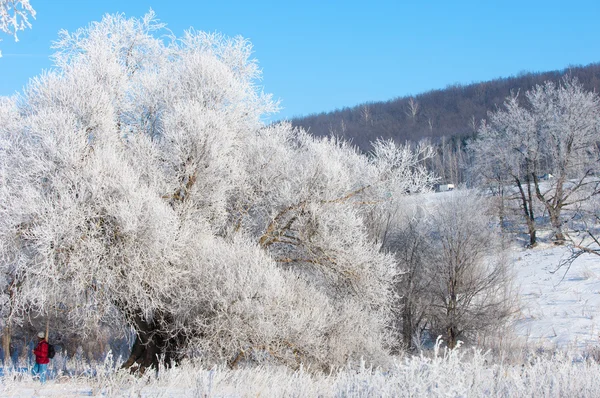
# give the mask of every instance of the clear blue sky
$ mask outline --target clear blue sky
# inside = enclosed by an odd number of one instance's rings
[[[50,46],[60,29],[74,30],[109,13],[123,12],[128,16],[142,17],[151,7],[177,36],[190,27],[200,30],[221,32],[229,36],[242,35],[251,41],[264,74],[263,89],[279,98],[284,109],[276,119],[329,111],[369,101],[379,101],[445,87],[450,84],[467,83],[515,75],[523,71],[543,71],[600,62],[600,0],[492,1],[481,0],[465,1],[397,1],[363,0],[330,1],[324,0],[283,1],[249,0],[245,1],[109,0],[29,0],[38,13],[32,29],[20,33],[18,44],[5,34],[0,46],[4,55],[0,60],[0,95],[9,95],[21,90],[30,78],[53,66],[48,57],[52,52]]]

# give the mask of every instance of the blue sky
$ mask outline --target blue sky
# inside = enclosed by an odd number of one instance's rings
[[[553,70],[600,61],[600,0],[542,1],[459,1],[363,1],[312,1],[245,1],[87,0],[29,0],[38,13],[32,29],[20,33],[18,44],[9,36],[3,34],[0,48],[4,56],[0,60],[0,95],[9,95],[22,90],[30,78],[51,67],[50,46],[60,29],[74,30],[109,13],[123,12],[128,16],[140,17],[152,8],[177,36],[190,27],[206,31],[218,31],[230,36],[241,35],[251,40],[264,75],[262,83],[264,90],[281,100],[283,109],[276,119],[329,111],[369,101],[382,101],[445,87],[455,83],[467,84],[473,82],[515,75],[521,72]]]

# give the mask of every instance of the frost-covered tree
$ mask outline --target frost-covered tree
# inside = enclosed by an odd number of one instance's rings
[[[12,330],[12,322],[11,321],[15,311],[14,301],[18,278],[17,277],[17,269],[14,263],[3,259],[0,265],[0,326],[2,330],[2,346],[4,354],[4,364],[8,366],[10,359],[10,350]],[[10,131],[15,131],[19,129],[19,118],[13,101],[3,96],[0,100],[0,119],[2,122],[0,140],[0,180],[4,184],[9,180],[10,176],[8,172],[8,168],[10,160],[7,152],[11,145]],[[1,189],[2,201],[9,200],[7,189]],[[0,243],[3,252],[12,242],[2,240]]]
[[[563,243],[565,239],[562,226],[566,222],[561,218],[562,210],[581,202],[600,192],[600,180],[597,175],[600,168],[599,134],[600,130],[600,99],[596,93],[586,91],[575,78],[566,78],[558,85],[548,82],[527,92],[527,98],[536,121],[536,127],[540,157],[548,163],[548,170],[554,176],[547,183],[541,182],[538,175],[533,174],[536,195],[543,204],[550,218],[556,243]]]
[[[396,267],[392,256],[380,252],[367,221],[370,215],[393,198],[425,188],[432,178],[419,167],[419,155],[388,142],[377,143],[371,157],[364,157],[348,144],[335,139],[312,137],[286,123],[266,126],[260,121],[278,105],[256,85],[261,73],[246,40],[190,30],[181,39],[158,37],[163,27],[151,13],[139,20],[111,14],[74,33],[62,32],[56,46],[55,69],[32,80],[21,97],[4,98],[0,110],[1,173],[0,232],[3,301],[11,301],[10,313],[3,314],[6,324],[21,322],[31,312],[47,317],[59,311],[78,331],[93,330],[99,323],[131,326],[137,337],[125,366],[154,367],[162,354],[168,363],[186,353],[234,366],[242,361],[269,359],[293,366],[307,362],[325,368],[363,357],[377,362],[385,359],[391,338],[389,330]]]
[[[489,114],[489,120],[482,123],[478,130],[477,140],[469,145],[474,154],[473,171],[481,183],[491,188],[492,192],[500,197],[502,209],[505,198],[518,203],[518,207],[527,227],[530,247],[537,244],[537,234],[536,215],[534,203],[536,199],[533,175],[539,174],[539,157],[538,142],[534,118],[530,112],[519,105],[519,96],[515,94],[508,98],[501,109]],[[505,214],[499,214],[502,219]],[[513,190],[509,187],[517,187]]]
[[[433,259],[432,224],[426,210],[420,206],[414,205],[404,209],[403,214],[395,219],[394,227],[387,242],[386,249],[395,255],[401,275],[397,280],[396,287],[398,298],[396,313],[396,326],[400,332],[401,345],[406,348],[416,348],[420,343],[423,331],[427,328],[431,301],[430,289],[432,281],[429,270],[432,265]]]
[[[469,191],[455,191],[439,197],[419,198],[405,204],[401,211],[402,215],[395,218],[385,249],[395,255],[401,275],[396,282],[397,301],[395,326],[399,332],[401,345],[408,348],[414,348],[420,345],[427,332],[432,336],[443,335],[449,346],[455,347],[459,339],[470,339],[479,333],[484,333],[506,321],[513,309],[514,299],[510,295],[511,277],[502,247],[502,238],[490,210],[490,200]]]
[[[515,184],[519,192],[518,197],[528,226],[531,244],[535,243],[534,197],[540,201],[549,216],[556,243],[563,243],[564,239],[562,211],[583,201],[598,193],[599,181],[597,174],[599,165],[598,130],[600,126],[600,101],[597,94],[585,91],[576,79],[566,78],[558,85],[551,82],[539,85],[526,92],[523,103],[519,103],[518,96],[507,98],[504,108],[490,114],[488,123],[483,124],[479,131],[478,141],[472,146],[477,156],[476,168],[489,180],[496,179],[499,184],[509,181]],[[542,174],[553,177],[546,180],[541,179]]]
[[[0,31],[14,36],[15,41],[18,41],[17,32],[31,27],[29,20],[29,16],[35,18],[36,13],[30,4],[28,0],[0,0]]]
[[[459,339],[468,338],[502,324],[515,309],[514,303],[515,297],[511,291],[511,278],[499,232],[490,215],[487,199],[467,191],[456,191],[445,200],[441,201],[431,213],[431,252],[428,269],[430,281],[428,290],[431,295],[431,303],[428,317],[434,331],[443,335],[451,348],[455,347]]]

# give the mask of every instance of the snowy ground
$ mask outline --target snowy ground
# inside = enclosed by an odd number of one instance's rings
[[[517,249],[512,251],[517,283],[520,287],[522,311],[521,315],[515,324],[515,332],[533,346],[542,345],[561,348],[575,347],[583,349],[600,345],[600,257],[592,255],[583,255],[576,260],[568,270],[564,267],[557,270],[558,264],[569,256],[570,252],[564,247],[556,247],[551,244],[543,244],[535,248],[527,250]]]

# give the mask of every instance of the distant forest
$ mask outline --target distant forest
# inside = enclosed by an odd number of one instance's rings
[[[600,86],[600,62],[584,66],[573,66],[563,70],[537,73],[522,73],[515,77],[501,78],[489,81],[464,85],[455,84],[439,90],[435,90],[409,97],[401,97],[384,102],[371,102],[327,113],[314,114],[290,120],[293,125],[305,128],[313,135],[320,136],[333,134],[350,140],[363,151],[371,150],[370,143],[378,138],[391,139],[399,143],[416,142],[425,139],[435,144],[453,143],[454,148],[461,147],[460,142],[473,136],[481,120],[487,117],[487,112],[497,109],[512,92],[524,92],[546,81],[557,81],[567,74],[577,77],[587,90],[599,92]],[[457,176],[449,179],[458,182],[462,179]]]

